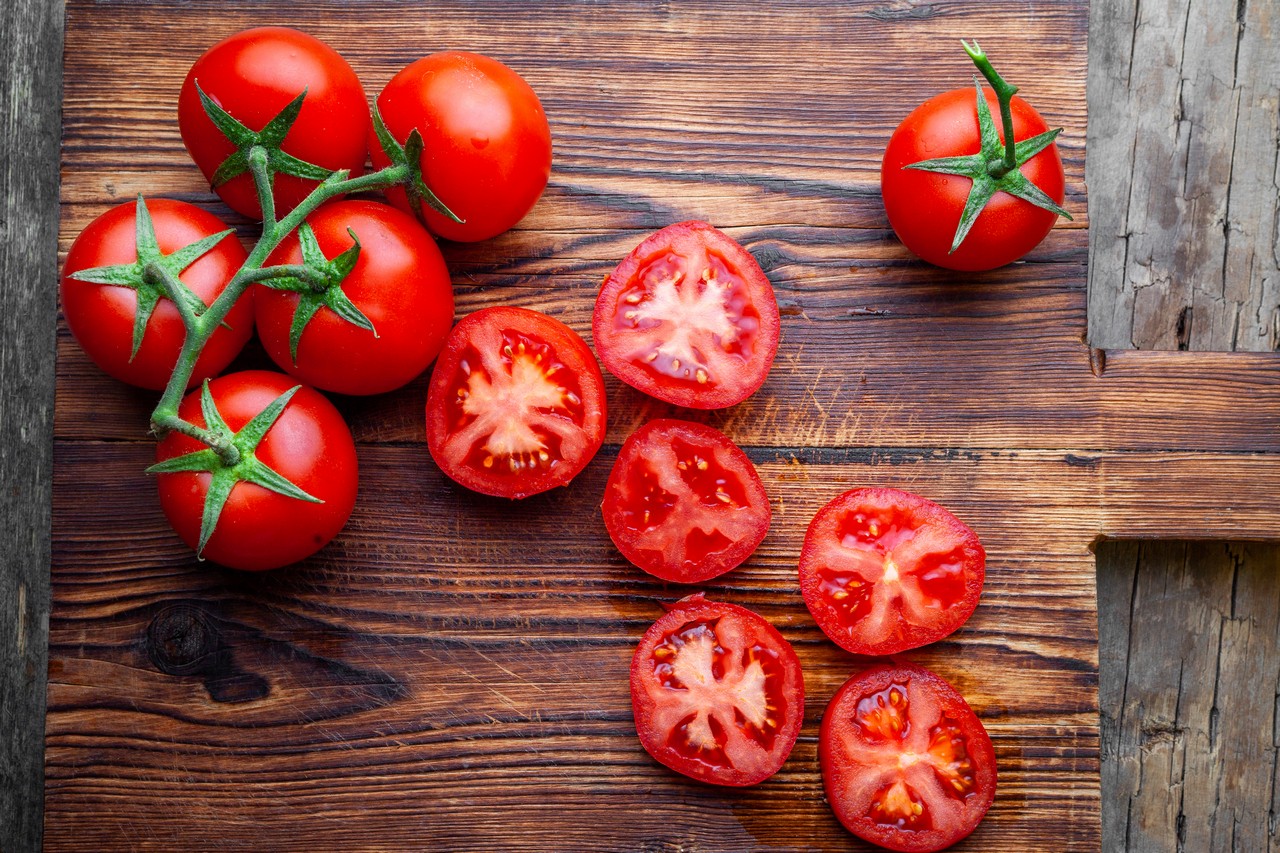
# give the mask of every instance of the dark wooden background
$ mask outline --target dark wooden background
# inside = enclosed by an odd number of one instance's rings
[[[816,849],[853,845],[825,811],[812,767],[817,714],[852,662],[833,652],[786,594],[803,523],[827,496],[855,481],[908,482],[967,511],[993,550],[993,585],[970,629],[918,658],[956,680],[984,710],[1002,751],[1002,797],[971,849],[1092,849],[1098,845],[1097,740],[1091,537],[1274,536],[1276,402],[1270,361],[1247,356],[1132,357],[1123,348],[1273,349],[1275,255],[1266,250],[1276,191],[1264,181],[1266,144],[1219,163],[1235,136],[1266,141],[1265,104],[1274,104],[1274,39],[1266,3],[1156,10],[1118,3],[1014,4],[1028,19],[972,28],[1052,119],[1068,125],[1069,208],[1084,213],[1084,30],[1090,30],[1089,214],[1061,229],[1022,267],[946,288],[892,244],[875,197],[876,156],[898,113],[946,83],[910,76],[885,100],[855,97],[857,117],[834,107],[870,78],[828,79],[848,51],[916,52],[916,66],[968,73],[949,46],[969,3],[850,3],[818,24],[798,3],[767,16],[741,3],[575,5],[505,18],[502,4],[424,4],[423,22],[398,13],[378,32],[499,52],[529,77],[555,115],[587,117],[557,126],[557,174],[545,200],[518,234],[449,255],[467,309],[510,299],[550,309],[584,330],[593,282],[644,233],[678,214],[709,217],[747,242],[779,286],[786,335],[806,346],[784,354],[758,405],[713,419],[752,450],[782,511],[759,556],[714,590],[765,613],[803,650],[811,695],[806,733],[788,769],[764,788],[734,796],[678,783],[636,751],[613,679],[658,601],[680,593],[641,579],[606,548],[584,497],[548,496],[527,512],[458,493],[423,468],[417,397],[347,405],[377,487],[344,539],[307,569],[255,581],[193,565],[138,486],[147,399],[103,381],[60,332],[54,646],[45,831],[51,848],[300,846],[563,849]],[[1124,544],[1099,545],[1104,840],[1111,849],[1266,849],[1274,764],[1275,552],[1258,546]],[[0,719],[5,728],[0,851],[39,847],[48,580],[56,155],[61,7],[25,1],[4,11],[6,134],[5,219],[3,302],[5,600]],[[208,201],[176,141],[163,87],[213,36],[249,21],[215,15],[225,4],[71,4],[62,245],[100,208],[141,190]],[[351,5],[290,6],[289,18],[337,43],[373,88],[409,57],[350,39]],[[210,671],[165,676],[143,641],[153,623],[235,650]],[[636,72],[628,86],[575,69],[571,29],[548,44],[546,17],[573,22]],[[618,440],[653,409],[615,384],[610,447],[576,487],[598,491]],[[100,30],[163,43],[166,52],[126,70],[107,60]],[[751,39],[764,39],[777,65],[747,60],[726,100],[697,83],[738,62]],[[1098,351],[1078,346],[1084,331],[1084,227],[1090,224],[1089,327]],[[618,55],[614,12],[651,37]],[[523,552],[523,540],[557,537],[565,525],[574,540],[551,555]],[[106,73],[120,78],[125,109],[87,82]],[[935,332],[938,312],[970,338],[951,342]],[[1106,339],[1098,317],[1128,325],[1129,340]],[[572,672],[532,667],[553,652],[574,663]],[[267,822],[286,808],[312,837]],[[158,143],[129,164],[134,129]],[[1046,83],[1037,51],[1054,56],[1060,78]],[[371,841],[361,809],[383,821],[387,835]],[[594,714],[577,702],[583,692],[608,698]],[[971,355],[1017,344],[1020,359]],[[903,339],[933,348],[914,366]],[[488,548],[459,548],[460,537],[488,537]],[[1052,590],[1053,609],[1026,600]],[[1144,247],[1114,261],[1117,243]]]

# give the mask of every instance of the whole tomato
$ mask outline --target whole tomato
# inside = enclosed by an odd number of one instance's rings
[[[335,407],[316,390],[303,386],[297,389],[249,456],[306,494],[310,500],[279,493],[254,482],[240,481],[231,486],[212,533],[201,550],[200,545],[206,500],[217,473],[191,470],[157,475],[160,504],[170,524],[182,539],[206,558],[230,568],[256,571],[277,568],[306,558],[324,546],[343,528],[354,506],[358,482],[358,465],[353,437]],[[239,433],[283,394],[298,386],[292,379],[272,371],[244,371],[223,376],[208,383],[208,392],[219,416],[232,433]],[[198,440],[172,431],[156,446],[159,464],[209,449]],[[179,418],[207,429],[201,390],[185,397],[179,407]]]
[[[307,229],[290,234],[269,258],[266,265],[301,264],[309,252],[319,252],[340,270],[319,290],[293,279],[294,291],[258,285],[254,299],[257,330],[268,353],[282,370],[316,387],[345,394],[378,394],[403,386],[425,370],[443,347],[453,321],[454,302],[450,276],[435,242],[416,219],[388,205],[363,200],[344,200],[322,206],[306,220]],[[335,260],[354,247],[353,234],[360,247],[353,267]],[[310,318],[299,328],[299,313]]]
[[[992,269],[1015,261],[1034,249],[1051,230],[1059,214],[1003,192],[997,192],[985,206],[959,248],[949,251],[973,183],[963,176],[905,168],[910,165],[931,158],[978,154],[980,147],[974,88],[945,92],[925,102],[906,117],[893,134],[884,154],[881,178],[885,209],[892,227],[905,246],[927,262],[950,269],[972,271]],[[1059,205],[1064,201],[1065,184],[1063,167],[1055,144],[1031,158],[1020,171]],[[1046,123],[1030,105],[1016,95],[1011,103],[1016,140],[1048,131]],[[998,109],[995,92],[983,90],[992,111]]]
[[[164,293],[159,284],[146,281],[139,261],[137,202],[127,202],[105,212],[92,221],[73,242],[66,259],[60,284],[62,308],[71,332],[90,359],[109,375],[130,385],[161,391],[169,380],[185,339],[185,328],[177,306]],[[170,268],[187,288],[206,305],[212,303],[247,259],[247,253],[231,233],[184,267],[180,251],[229,229],[215,215],[185,202],[155,198],[145,203],[155,244],[144,234],[143,262],[155,261]],[[221,373],[240,351],[252,333],[251,300],[242,297],[232,308],[223,325],[214,332],[198,358],[191,384]],[[139,308],[144,313],[141,338],[137,340]]]
[[[420,166],[425,186],[463,222],[457,223],[423,204],[426,226],[435,234],[454,241],[469,242],[487,239],[507,230],[526,215],[539,198],[549,179],[552,151],[549,126],[538,97],[524,79],[502,63],[485,56],[462,52],[443,52],[422,58],[397,73],[380,93],[376,106],[387,129],[402,145],[416,128],[425,140]],[[368,143],[375,169],[391,163],[375,136]],[[387,191],[392,202],[406,211],[414,212],[402,187]]]
[[[881,179],[885,210],[892,227],[906,247],[929,263],[953,270],[974,271],[993,269],[1023,257],[1045,238],[1059,216],[1071,217],[1062,206],[1065,189],[1064,170],[1054,141],[1061,130],[1049,131],[1043,119],[1028,103],[1014,95],[1017,89],[999,77],[978,45],[962,42],[964,49],[994,89],[973,88],[952,90],[931,98],[908,115],[893,133],[883,157]]]
[[[197,92],[197,84],[214,102],[250,131],[261,131],[305,90],[306,94],[300,111],[279,148],[284,154],[326,170],[348,170],[353,177],[364,172],[370,124],[367,97],[354,71],[336,51],[316,38],[296,30],[280,27],[262,27],[239,32],[210,47],[192,66],[181,88],[178,104],[179,129],[185,146],[211,184],[218,170],[238,149],[208,117]],[[278,159],[272,194],[280,216],[300,203],[317,184],[317,179],[290,174],[287,162]],[[252,175],[245,171],[213,188],[230,207],[249,218],[261,219],[262,214]]]

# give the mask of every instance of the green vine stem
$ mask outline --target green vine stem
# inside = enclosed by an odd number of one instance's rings
[[[295,265],[273,268],[262,267],[271,252],[313,212],[324,203],[342,195],[385,188],[412,180],[413,174],[409,164],[401,163],[352,179],[345,171],[335,172],[322,182],[296,207],[281,219],[276,220],[272,192],[272,177],[265,165],[265,152],[250,151],[248,159],[263,211],[263,231],[248,259],[206,311],[197,311],[183,298],[174,299],[187,330],[182,349],[170,379],[151,417],[152,430],[159,437],[173,430],[188,435],[208,445],[229,464],[235,464],[234,447],[219,441],[210,433],[178,417],[178,407],[190,381],[198,358],[206,343],[247,289],[256,282],[285,274],[306,279],[312,273]],[[165,277],[162,282],[171,296],[180,294],[178,283]]]
[[[1004,159],[991,163],[988,167],[991,176],[998,179],[1017,167],[1011,103],[1012,98],[1019,90],[1017,86],[1008,83],[995,71],[989,59],[974,39],[972,46],[962,39],[961,43],[963,48],[990,85],[997,96],[1002,124],[1004,144]]]

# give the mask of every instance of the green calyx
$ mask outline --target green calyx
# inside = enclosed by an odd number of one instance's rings
[[[206,426],[203,430],[193,425],[183,431],[197,436],[209,446],[203,449],[158,463],[147,469],[147,473],[210,472],[212,476],[204,504],[197,556],[202,554],[234,486],[239,482],[249,482],[285,496],[313,503],[323,503],[259,460],[255,456],[256,448],[301,386],[296,386],[278,397],[237,432],[232,432],[220,413],[205,381],[201,390],[201,407]]]
[[[376,338],[377,333],[371,321],[345,294],[341,285],[357,264],[361,248],[359,241],[354,232],[348,229],[354,244],[333,259],[326,258],[310,226],[304,222],[297,230],[303,260],[302,269],[293,270],[290,274],[265,279],[261,283],[269,288],[299,293],[299,300],[290,326],[290,356],[296,366],[299,342],[306,326],[322,307],[327,307],[345,321],[373,333]]]
[[[386,126],[375,103],[372,112],[372,116],[375,132],[381,148],[393,167],[404,167],[409,177],[402,183],[414,214],[425,223],[424,204],[456,223],[464,222],[445,205],[426,184],[421,171],[421,159],[425,146],[422,136],[416,128],[412,130],[403,146],[395,139]]]
[[[1014,141],[1011,100],[1018,89],[1002,80],[976,42],[971,45],[962,41],[965,50],[996,93],[1001,113],[1004,141],[997,131],[980,83],[975,80],[976,104],[979,125],[980,151],[973,155],[932,159],[910,164],[904,168],[969,177],[973,183],[949,252],[957,251],[979,216],[996,192],[1004,192],[1071,220],[1070,214],[1021,173],[1021,166],[1053,143],[1062,130],[1058,128],[1021,141]]]
[[[277,173],[310,180],[323,181],[334,172],[285,153],[281,148],[285,138],[297,119],[307,93],[305,89],[287,105],[259,131],[253,131],[228,113],[200,88],[198,81],[196,89],[206,115],[236,149],[215,171],[210,184],[215,188],[242,174],[262,168],[271,181]]]
[[[152,220],[143,198],[138,196],[135,216],[137,261],[133,263],[90,268],[71,274],[70,278],[84,282],[124,287],[134,290],[138,296],[134,322],[130,360],[137,354],[143,339],[147,323],[160,299],[167,296],[178,305],[185,321],[192,322],[207,309],[206,304],[179,280],[180,274],[234,231],[230,229],[211,235],[166,255],[159,248]]]

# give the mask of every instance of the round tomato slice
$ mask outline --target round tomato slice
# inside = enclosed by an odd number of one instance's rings
[[[719,576],[740,564],[755,550],[769,529],[771,510],[766,492],[748,456],[725,435],[712,427],[680,420],[661,419],[646,423],[624,442],[606,486],[602,510],[609,535],[626,558],[652,575],[668,581],[695,583]]]
[[[768,622],[754,612],[735,605],[708,601],[699,593],[679,601],[645,633],[633,658],[630,677],[635,724],[642,745],[659,763],[700,781],[732,786],[754,785],[777,772],[790,754],[804,720],[803,679],[799,661],[792,647]]]
[[[917,495],[893,489],[867,488],[847,491],[818,511],[807,532],[799,564],[800,585],[804,600],[819,626],[834,642],[854,654],[887,655],[935,642],[959,628],[975,610],[984,583],[986,554],[974,531],[941,506]]]
[[[736,242],[704,221],[672,224],[647,238],[605,279],[593,312],[594,341],[606,368],[625,383],[665,402],[697,409],[716,409],[735,405],[754,393],[763,383],[775,356],[780,332],[779,313],[772,286],[752,255]]]
[[[892,850],[919,853],[943,850],[974,832],[993,802],[997,780],[994,749],[986,730],[960,694],[941,677],[918,666],[903,664],[876,667],[851,677],[836,693],[823,715],[819,743],[820,760],[826,796],[837,818],[850,832],[867,841]]]
[[[455,325],[436,364],[429,388],[426,410],[427,440],[432,457],[448,477],[473,490],[498,497],[523,498],[567,483],[591,461],[603,441],[606,419],[603,378],[589,347],[572,329],[549,316],[523,308],[503,306],[476,311]]]

